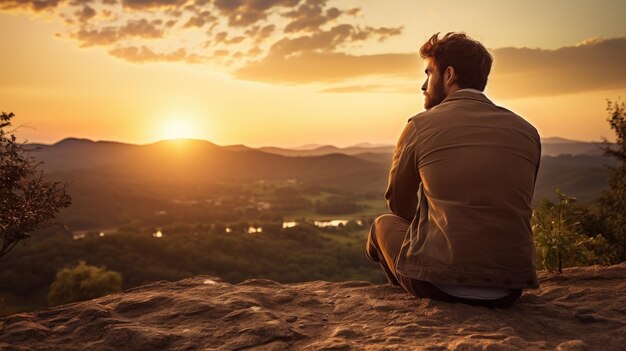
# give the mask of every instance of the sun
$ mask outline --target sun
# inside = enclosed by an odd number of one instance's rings
[[[169,120],[164,123],[163,128],[163,135],[165,139],[174,139],[191,138],[194,133],[194,129],[192,125],[188,121],[181,119],[177,119],[175,120]]]

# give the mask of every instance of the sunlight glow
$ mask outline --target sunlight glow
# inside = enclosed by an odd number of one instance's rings
[[[194,128],[189,121],[181,118],[175,118],[165,122],[163,128],[163,139],[169,139],[192,138],[194,133]]]

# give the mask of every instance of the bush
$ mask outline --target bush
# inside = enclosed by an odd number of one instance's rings
[[[571,197],[556,189],[558,203],[554,203],[547,199],[543,199],[539,207],[534,210],[531,219],[538,260],[540,268],[552,271],[558,270],[561,274],[563,266],[574,266],[596,264],[607,264],[611,260],[605,253],[609,251],[608,244],[602,235],[593,236],[583,233],[580,224],[577,220],[580,216],[580,208],[577,204],[575,198]]]
[[[605,138],[605,145],[603,148],[605,155],[617,159],[620,163],[615,167],[609,167],[608,188],[601,195],[598,200],[599,214],[600,219],[604,222],[606,229],[605,235],[615,250],[616,259],[612,262],[617,263],[626,260],[626,109],[624,103],[607,101],[607,107],[606,109],[609,113],[608,121],[616,136],[616,142],[613,147]]]
[[[122,277],[120,273],[107,270],[104,268],[88,265],[84,261],[80,261],[75,267],[67,267],[58,271],[49,291],[48,298],[48,302],[52,305],[58,305],[73,302],[87,300],[103,296],[112,293],[121,292]]]

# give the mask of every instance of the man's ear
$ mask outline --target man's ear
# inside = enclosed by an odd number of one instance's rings
[[[456,74],[454,69],[452,66],[448,66],[445,71],[444,76],[444,81],[450,85],[454,83],[456,79],[455,74]]]

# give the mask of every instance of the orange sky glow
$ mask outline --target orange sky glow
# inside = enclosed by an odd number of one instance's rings
[[[538,129],[542,137],[558,136],[579,140],[615,139],[607,123],[606,99],[626,98],[626,28],[623,24],[626,1],[485,1],[477,2],[453,1],[255,0],[5,0],[0,2],[0,43],[4,49],[0,62],[0,110],[16,114],[17,135],[32,142],[53,143],[69,136],[143,144],[165,139],[182,137],[208,140],[220,145],[277,146],[289,147],[312,143],[346,146],[362,142],[394,144],[408,117],[423,111],[423,63],[417,55],[418,47],[435,32],[461,31],[484,43],[495,59],[485,94],[493,101],[523,116]]]

